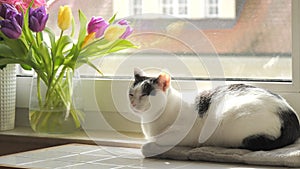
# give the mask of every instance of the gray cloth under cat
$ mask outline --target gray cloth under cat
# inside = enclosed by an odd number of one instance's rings
[[[210,147],[206,146],[197,148],[177,146],[172,148],[164,153],[153,156],[150,158],[158,158],[180,160],[205,161],[212,162],[235,163],[247,164],[256,165],[279,166],[284,167],[293,167],[297,168],[300,167],[300,139],[295,143],[285,147],[269,151],[252,151],[244,149],[236,149],[217,147]],[[154,154],[156,150],[158,152],[164,147],[162,146],[153,145],[153,143],[148,143],[150,144],[145,144],[142,148],[143,153],[146,157],[149,154]]]

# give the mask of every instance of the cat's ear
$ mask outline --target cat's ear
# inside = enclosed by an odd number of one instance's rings
[[[134,76],[136,79],[140,77],[145,76],[145,74],[143,70],[139,68],[134,68]]]
[[[159,88],[163,91],[165,92],[170,86],[170,84],[171,78],[169,74],[165,73],[161,73],[157,79],[157,83]]]

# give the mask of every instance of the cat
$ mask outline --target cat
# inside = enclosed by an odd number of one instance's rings
[[[157,77],[148,77],[141,69],[135,68],[134,73],[134,81],[129,90],[129,96],[130,106],[134,112],[141,116],[141,125],[143,133],[148,141],[160,145],[173,145],[193,147],[206,146],[214,146],[232,148],[240,148],[254,151],[263,150],[270,150],[280,148],[286,146],[295,142],[300,135],[299,117],[290,105],[280,96],[267,90],[253,86],[244,84],[233,84],[220,86],[210,90],[206,90],[199,92],[195,98],[195,102],[189,103],[183,101],[181,93],[174,89],[171,85],[171,78],[169,74],[163,72]]]

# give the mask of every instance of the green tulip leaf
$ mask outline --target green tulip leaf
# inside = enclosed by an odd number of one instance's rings
[[[96,67],[98,66],[95,66],[92,62],[88,61],[86,63],[92,68],[97,71],[97,72],[103,76],[103,73]]]
[[[114,44],[112,44],[108,50],[108,53],[111,53],[126,49],[131,48],[137,48],[137,46],[136,46],[131,42],[127,40],[123,39],[121,39],[117,40]]]
[[[30,66],[25,64],[21,64],[21,67],[25,70],[31,70],[33,68]]]
[[[62,54],[65,49],[68,45],[73,44],[73,40],[68,36],[62,36],[60,40],[59,38],[60,42],[59,44],[58,42],[57,51],[60,55],[61,54]]]
[[[46,33],[47,33],[51,44],[52,52],[56,51],[56,47],[55,36],[54,32],[49,28],[45,27],[47,28],[44,29]]]
[[[115,21],[117,13],[115,13],[109,20],[109,24],[111,24]]]
[[[80,26],[80,30],[79,32],[77,44],[78,44],[78,48],[80,48],[85,38],[86,34],[87,30],[86,32],[87,19],[86,17],[80,9],[79,11],[79,16]]]
[[[15,58],[16,57],[14,53],[11,48],[4,44],[0,44],[0,52],[1,50],[0,56],[4,57]]]
[[[56,70],[63,64],[65,59],[64,58],[62,55],[60,55],[56,57],[55,59],[54,66],[55,71]]]

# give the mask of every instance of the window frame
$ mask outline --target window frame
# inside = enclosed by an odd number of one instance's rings
[[[212,0],[207,0],[205,2],[205,9],[206,13],[205,11],[206,18],[218,18],[220,13],[220,1],[218,0],[213,0],[214,1],[212,4]],[[210,13],[213,11],[211,11],[213,8],[215,13]]]
[[[265,82],[261,82],[251,83],[258,86],[264,87],[270,90],[277,91],[275,92],[280,92],[295,93],[300,94],[300,48],[299,50],[300,42],[300,30],[300,20],[299,13],[300,15],[299,9],[300,11],[300,2],[296,0],[292,0],[292,51],[292,82],[290,83],[279,83]]]
[[[283,96],[300,115],[300,104],[296,102],[300,99],[300,36],[300,1],[296,0],[292,0],[292,82],[246,82],[244,81],[240,83],[245,83],[255,85],[255,86],[262,87],[275,92]],[[31,77],[27,76],[25,77],[17,76],[17,100],[16,104],[17,108],[28,108],[28,105],[30,97],[30,93]],[[100,91],[103,86],[97,86],[97,82],[94,81],[99,81],[105,83],[111,83],[114,81],[127,82],[131,79],[109,79],[103,78],[101,79],[83,79],[83,90],[85,91],[84,99],[91,100],[90,97],[95,95],[94,90],[89,90],[93,84],[95,88],[100,88]],[[99,111],[97,104],[90,102],[86,105],[86,115],[89,112],[95,112]],[[114,106],[112,105],[106,105],[103,113],[111,113],[115,110],[109,108]],[[194,83],[195,81],[185,81],[186,85],[186,90],[190,90],[189,83]],[[237,81],[226,81],[227,84],[238,83]],[[23,115],[22,117],[21,121],[28,121],[28,119],[25,119]],[[138,129],[128,129],[137,132],[141,131]],[[202,81],[196,81],[196,83],[201,85]],[[108,127],[102,127],[106,129]],[[127,130],[125,126],[125,130]]]

